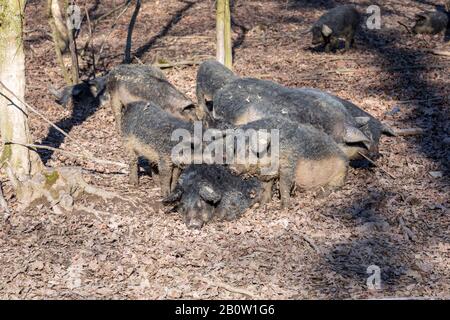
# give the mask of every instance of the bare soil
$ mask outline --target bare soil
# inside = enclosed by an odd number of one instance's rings
[[[449,162],[450,158],[449,57],[430,54],[429,50],[450,50],[442,36],[412,36],[397,21],[411,25],[414,14],[424,10],[431,10],[441,1],[353,1],[363,13],[369,5],[379,3],[382,9],[382,26],[380,30],[363,30],[357,37],[357,48],[345,53],[327,54],[310,50],[310,35],[301,35],[326,9],[346,1],[257,0],[247,1],[237,0],[233,5],[234,70],[241,75],[273,80],[288,86],[309,86],[329,91],[352,101],[373,115],[396,128],[422,127],[424,135],[405,137],[383,137],[380,144],[381,157],[376,161],[379,167],[352,168],[344,188],[325,196],[312,192],[298,192],[290,209],[281,210],[276,196],[269,206],[250,210],[238,221],[210,223],[199,231],[187,230],[179,215],[162,206],[159,191],[152,177],[142,171],[140,188],[129,187],[124,170],[69,157],[59,153],[42,152],[48,166],[83,166],[86,181],[107,190],[117,192],[131,201],[117,200],[105,202],[89,195],[79,199],[73,212],[55,213],[46,205],[38,205],[24,212],[16,211],[17,203],[4,176],[5,194],[13,213],[8,223],[0,223],[0,298],[53,299],[122,298],[141,299],[190,298],[210,299],[245,298],[277,299],[417,297],[438,298],[450,297],[450,199]],[[27,101],[72,135],[99,158],[126,162],[126,156],[114,126],[112,113],[108,106],[97,108],[87,105],[65,110],[52,101],[47,85],[61,87],[64,82],[57,64],[47,22],[44,1],[29,0],[26,10]],[[133,37],[133,53],[144,63],[198,59],[215,55],[214,1],[194,1],[160,0],[143,2]],[[114,0],[95,0],[88,5],[91,19],[95,24],[93,44],[97,56],[105,36],[111,31],[97,66],[97,73],[101,74],[122,61],[127,29],[133,7],[117,20],[117,25],[111,30],[116,14],[98,22],[98,17],[112,9]],[[76,152],[79,148],[33,115],[30,119],[32,134],[36,142]],[[169,80],[194,100],[197,65],[165,69]],[[366,283],[367,269],[372,264],[381,269],[381,290],[369,290]],[[83,80],[89,76],[91,55],[81,58]],[[77,40],[81,49],[89,36],[85,22]],[[395,175],[395,180],[384,173],[381,168]]]

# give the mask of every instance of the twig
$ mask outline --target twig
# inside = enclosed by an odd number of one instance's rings
[[[109,33],[105,36],[100,47],[99,53],[99,57],[98,59],[100,60],[105,44],[117,24],[117,22],[120,18],[128,9],[131,3],[131,1],[129,1],[124,5],[125,7],[115,19],[112,25],[111,26]],[[97,62],[98,64],[98,61]]]
[[[0,86],[2,87],[10,94],[14,97],[21,103],[44,120],[45,122],[49,124],[59,132],[72,141],[81,148],[83,152],[85,152],[88,156],[92,157],[92,154],[81,145],[77,140],[73,138],[55,124],[48,119],[42,114],[37,110],[21,99],[13,92],[7,87],[6,87],[2,81],[0,81]],[[14,106],[15,106],[20,109],[15,103]]]
[[[31,144],[25,144],[14,142],[5,142],[5,146],[7,144],[14,144],[23,146],[29,148],[44,149],[62,153],[65,154],[75,157],[87,159],[100,164],[107,164],[114,165],[122,167],[127,167],[127,165],[123,163],[107,160],[99,159],[95,157],[82,154],[79,154],[53,147],[43,145]]]
[[[450,51],[434,50],[433,49],[425,51],[436,55],[450,57]]]
[[[306,241],[316,252],[320,254],[321,252],[320,248],[316,245],[312,239],[305,235],[301,235],[302,239]]]
[[[386,170],[379,166],[371,159],[362,153],[360,152],[357,153],[359,154],[367,160],[372,164],[377,167],[382,171],[388,175],[393,179],[396,179],[396,177],[392,174]]]
[[[424,130],[420,128],[408,128],[406,129],[395,129],[394,131],[397,136],[407,136],[420,135],[424,133]]]
[[[131,2],[131,0],[127,0],[122,4],[121,5],[116,7],[108,12],[97,18],[95,22],[95,25],[100,21],[105,18],[111,15],[120,10],[126,6],[128,6]]]
[[[411,33],[411,31],[408,26],[407,26],[401,22],[399,21],[397,21],[399,25],[400,24],[402,26],[406,29],[408,33]]]
[[[398,101],[397,104],[401,104],[414,103],[428,102],[441,100],[444,98],[442,97],[433,97],[435,98],[423,99],[416,99],[408,100]]]
[[[258,299],[259,298],[257,295],[250,291],[246,289],[235,287],[219,281],[212,281],[208,279],[204,278],[198,278],[199,280],[204,282],[208,284],[209,285],[219,287],[231,292],[236,293],[242,294],[250,297],[254,299]]]

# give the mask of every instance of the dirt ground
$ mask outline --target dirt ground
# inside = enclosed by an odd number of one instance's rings
[[[281,211],[276,196],[269,206],[251,210],[237,221],[210,223],[199,231],[187,229],[178,214],[165,212],[157,186],[149,175],[141,171],[141,184],[138,190],[129,186],[123,170],[112,166],[103,166],[57,153],[43,152],[42,156],[49,166],[77,165],[84,167],[84,178],[92,184],[120,194],[131,201],[117,199],[109,202],[90,196],[79,198],[76,211],[57,214],[44,204],[21,213],[15,210],[17,203],[4,176],[5,194],[13,213],[8,223],[0,223],[0,298],[53,299],[158,299],[175,298],[198,299],[301,299],[411,297],[450,298],[450,197],[449,164],[450,158],[449,57],[430,54],[429,49],[449,50],[441,36],[412,36],[397,21],[410,25],[415,13],[432,9],[441,1],[353,1],[363,13],[370,4],[379,4],[382,10],[381,30],[363,30],[356,39],[357,48],[345,53],[327,54],[310,50],[310,35],[301,35],[326,9],[347,1],[279,0],[236,0],[233,5],[234,70],[241,75],[273,80],[288,86],[309,86],[329,91],[352,101],[373,115],[396,128],[423,128],[424,135],[404,137],[383,137],[380,144],[381,157],[377,161],[378,167],[351,168],[346,186],[325,197],[311,192],[297,193],[291,208]],[[47,88],[49,84],[60,88],[64,82],[56,62],[46,18],[45,0],[28,0],[26,11],[27,101],[68,132],[99,158],[127,162],[109,107],[78,106],[73,109],[63,109],[54,102]],[[133,53],[143,63],[200,59],[215,55],[214,1],[144,0],[133,35]],[[127,29],[133,6],[113,24],[116,15],[97,20],[112,8],[114,0],[91,0],[88,6],[91,19],[95,23],[93,45],[99,62],[96,66],[99,75],[122,61]],[[32,135],[36,142],[76,152],[80,149],[35,116],[30,116]],[[194,100],[197,65],[165,69],[169,80]],[[381,290],[368,290],[367,267],[377,265],[381,272]],[[91,47],[81,61],[83,79],[87,78],[91,70]],[[78,39],[79,48],[83,48],[89,33],[85,24]],[[98,54],[106,35],[102,56]],[[395,179],[384,173],[383,169],[394,175]]]

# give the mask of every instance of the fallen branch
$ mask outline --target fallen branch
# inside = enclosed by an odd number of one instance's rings
[[[316,252],[320,254],[321,252],[320,248],[316,245],[312,239],[305,235],[303,235],[301,236],[303,240],[307,242]]]
[[[422,135],[424,132],[424,130],[420,128],[408,128],[406,129],[395,129],[394,131],[397,136],[405,136]]]
[[[79,158],[83,158],[101,164],[107,164],[114,165],[122,167],[127,167],[127,165],[123,163],[107,160],[100,159],[92,156],[88,156],[83,154],[79,154],[61,149],[43,145],[31,144],[25,144],[14,142],[6,142],[5,145],[10,144],[14,144],[23,146],[28,148],[43,149],[62,153],[71,156]]]
[[[401,104],[416,103],[430,102],[435,101],[439,101],[443,99],[443,97],[433,97],[435,98],[423,99],[416,99],[408,100],[398,101],[397,104]]]
[[[450,51],[446,51],[430,49],[431,50],[427,50],[426,52],[431,53],[435,55],[450,57]]]
[[[403,22],[398,21],[398,25],[399,24],[402,26],[406,29],[408,33],[411,33],[411,31],[409,27],[402,23]]]
[[[96,19],[94,25],[96,25],[103,19],[115,13],[125,7],[130,5],[131,1],[132,0],[128,0],[119,6],[114,8],[108,12],[104,14]]]
[[[219,281],[212,281],[205,278],[198,278],[198,280],[202,281],[208,284],[209,285],[219,287],[231,292],[236,293],[237,293],[248,296],[254,299],[260,299],[257,295],[250,291],[242,288],[235,287]]]
[[[395,176],[375,163],[374,161],[362,153],[360,152],[358,152],[358,154],[365,158],[367,160],[372,164],[377,167],[383,172],[390,176],[392,179],[396,179],[396,176]]]

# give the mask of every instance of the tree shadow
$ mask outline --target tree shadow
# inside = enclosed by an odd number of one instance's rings
[[[230,9],[231,25],[232,29],[233,27],[239,29],[239,33],[237,38],[233,43],[232,48],[232,52],[233,58],[235,55],[235,51],[242,46],[246,38],[246,36],[249,30],[246,26],[238,21],[234,18],[236,5],[236,1],[231,1],[230,4]]]
[[[134,56],[138,58],[142,58],[142,56],[150,50],[157,41],[167,35],[170,31],[181,19],[184,13],[196,4],[195,2],[182,1],[186,4],[174,13],[172,17],[160,31],[156,35],[151,38],[143,45],[136,49]]]
[[[98,97],[94,97],[91,92],[88,85],[84,83],[76,85],[76,89],[79,93],[72,98],[73,109],[70,116],[54,123],[68,134],[76,126],[81,124],[98,110],[100,105],[100,101]],[[57,148],[64,142],[65,136],[51,126],[50,129],[46,137],[42,140],[41,144]],[[50,150],[46,150],[40,149],[39,154],[45,165],[50,159],[54,152]]]
[[[422,71],[437,68],[449,68],[448,63],[443,62],[440,66],[426,63],[429,53],[412,46],[404,47],[399,45],[398,32],[394,30],[369,30],[363,35],[365,42],[359,46],[359,50],[375,52],[382,69],[395,81],[396,86],[390,81],[381,82],[376,88],[373,87],[369,89],[383,92],[394,100],[404,100],[408,102],[410,113],[402,119],[401,125],[407,127],[419,127],[423,129],[425,134],[419,137],[411,138],[416,140],[416,144],[421,152],[428,158],[439,164],[440,169],[449,172],[448,146],[439,138],[442,133],[450,133],[448,125],[448,98],[440,92],[443,88],[427,79]],[[394,87],[400,87],[405,89],[399,90]]]

